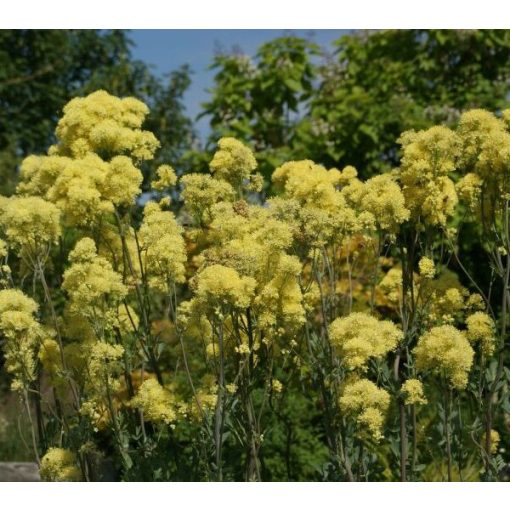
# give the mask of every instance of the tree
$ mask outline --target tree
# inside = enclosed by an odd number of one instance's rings
[[[262,45],[253,59],[238,52],[217,54],[210,68],[217,70],[209,102],[205,103],[201,116],[209,115],[212,133],[209,139],[209,149],[220,136],[233,136],[250,142],[256,150],[261,172],[265,175],[269,175],[274,167],[290,156],[290,150],[299,118],[312,93],[317,70],[312,58],[319,54],[319,47],[310,41],[294,36],[281,37]]]
[[[62,106],[72,97],[101,89],[120,96],[133,95],[144,99],[152,111],[149,121],[151,128],[166,147],[173,147],[164,154],[176,158],[193,136],[191,121],[185,117],[181,99],[190,82],[189,68],[185,65],[164,79],[155,76],[146,64],[133,59],[131,52],[132,43],[124,30],[5,30],[0,32],[0,174],[2,181],[0,192],[10,194],[17,180],[17,165],[24,156],[31,153],[43,153],[52,142],[53,131]]]
[[[354,165],[366,177],[398,165],[397,140],[401,132],[410,129],[420,129],[439,123],[454,124],[463,110],[480,107],[498,111],[508,104],[510,69],[510,30],[386,30],[382,31],[359,31],[342,37],[335,42],[333,55],[304,39],[296,37],[281,37],[263,45],[253,60],[238,54],[219,54],[211,67],[217,70],[210,101],[204,105],[203,115],[211,115],[212,141],[220,135],[233,135],[253,145],[263,173],[267,175],[292,154],[292,158],[309,158],[328,166]],[[317,58],[320,54],[323,58],[322,65]]]
[[[309,150],[310,156],[328,165],[355,165],[364,176],[386,170],[398,162],[396,141],[400,133],[409,129],[421,129],[437,123],[453,124],[464,110],[480,107],[498,111],[507,105],[510,74],[510,30],[388,30],[387,31],[361,32],[345,36],[335,42],[336,58],[320,67],[321,83],[313,98],[308,118],[303,121],[299,143],[304,143]]]

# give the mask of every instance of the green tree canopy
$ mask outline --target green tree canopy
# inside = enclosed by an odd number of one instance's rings
[[[124,30],[2,30],[0,34],[0,177],[2,183],[0,193],[10,193],[16,181],[17,164],[24,156],[31,153],[43,153],[52,142],[52,134],[62,107],[73,96],[86,94],[97,89],[103,89],[118,96],[133,95],[144,100],[151,107],[150,128],[167,148],[164,153],[159,154],[159,158],[171,158],[172,163],[188,147],[193,135],[191,121],[185,116],[182,97],[190,83],[189,67],[183,66],[164,79],[156,76],[146,64],[133,58],[131,52],[132,43]]]
[[[508,103],[510,68],[510,30],[389,30],[372,32],[361,32],[343,37],[336,42],[335,59],[320,68],[320,86],[314,95],[308,117],[303,121],[301,142],[309,148],[310,156],[328,165],[354,164],[363,175],[371,175],[397,164],[396,140],[401,132],[410,129],[420,129],[438,123],[453,124],[464,110],[480,107],[498,111]]]
[[[221,53],[216,56],[211,67],[217,71],[214,80],[214,84],[210,91],[211,98],[204,106],[202,116],[206,115],[210,116],[211,133],[208,146],[211,150],[220,136],[233,136],[250,142],[257,152],[261,170],[265,175],[270,175],[273,167],[290,156],[290,147],[296,134],[297,122],[312,94],[316,77],[317,69],[312,57],[319,55],[320,47],[304,39],[292,36],[285,36],[273,40],[261,46],[253,59],[237,52],[231,53]]]
[[[217,56],[212,67],[217,70],[210,100],[204,107],[204,115],[210,115],[212,131],[210,146],[221,135],[233,135],[253,144],[265,175],[290,156],[312,159],[328,166],[355,165],[362,176],[368,176],[398,164],[396,141],[402,131],[427,127],[437,123],[451,124],[457,120],[461,111],[476,107],[498,110],[508,103],[510,72],[510,30],[386,30],[355,32],[342,37],[334,43],[333,51],[322,50],[305,39],[289,36],[276,39],[263,45],[253,59],[237,54]]]

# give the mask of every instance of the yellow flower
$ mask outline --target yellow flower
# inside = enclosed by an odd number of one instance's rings
[[[76,455],[69,450],[61,448],[50,448],[46,453],[41,460],[40,471],[41,478],[45,481],[56,482],[75,482],[81,480],[81,472],[77,465]]]
[[[143,180],[142,172],[134,165],[131,159],[125,156],[115,156],[108,164],[106,173],[103,184],[100,189],[104,198],[110,201],[116,206],[122,205],[126,206],[133,205],[137,196],[141,193],[140,187]]]
[[[53,339],[49,338],[43,341],[39,353],[39,358],[43,367],[50,375],[54,381],[60,370],[62,370],[62,363],[60,350],[58,342]]]
[[[120,361],[124,353],[124,348],[120,345],[112,345],[105,342],[96,342],[91,347],[88,359],[88,368],[90,376],[90,382],[94,385],[102,388],[106,380],[111,383],[110,378],[114,377],[122,371],[122,366]]]
[[[272,382],[271,386],[273,391],[277,393],[281,393],[283,390],[283,384],[277,379],[273,379]]]
[[[303,205],[313,205],[325,209],[334,209],[342,199],[336,188],[340,180],[341,174],[336,168],[329,171],[321,165],[316,164],[310,160],[304,160],[302,161],[291,161],[285,163],[274,171],[272,176],[272,180],[274,184],[285,192],[285,196],[296,199]]]
[[[233,394],[237,391],[237,385],[233,383],[229,383],[231,384],[227,384],[225,387],[228,393]]]
[[[479,311],[472,314],[466,318],[467,334],[468,340],[472,343],[479,342],[481,345],[482,352],[489,357],[494,353],[495,345],[495,326],[491,317],[483,312]]]
[[[242,184],[244,180],[248,179],[257,166],[256,160],[251,150],[242,143],[234,138],[227,137],[219,139],[218,144],[219,149],[215,154],[209,166],[211,171],[216,178],[223,180],[229,183],[237,190]]]
[[[343,362],[351,369],[364,369],[369,359],[382,357],[396,348],[397,344],[403,337],[402,332],[390,320],[381,321],[367,314],[359,312],[355,312],[346,317],[338,318],[330,325],[329,332],[331,342]]]
[[[163,211],[157,202],[148,202],[144,209],[144,218],[139,233],[140,248],[145,269],[149,277],[149,282],[152,287],[165,291],[170,283],[184,282],[186,255],[184,241],[182,234],[182,228],[177,222],[173,213],[169,211]]]
[[[378,440],[382,438],[382,429],[384,421],[390,402],[390,395],[383,389],[378,387],[373,383],[367,379],[361,379],[346,384],[339,402],[341,411],[350,416],[354,417],[360,429],[359,434],[363,435],[363,428],[366,428],[369,434],[373,439]]]
[[[405,199],[399,186],[391,174],[383,174],[371,178],[360,185],[348,186],[344,192],[362,211],[366,211],[373,215],[380,229],[395,233],[398,229],[399,225],[408,220],[410,215],[409,211],[405,206]]]
[[[434,262],[430,258],[426,257],[422,257],[418,263],[420,275],[424,278],[430,279],[434,278],[436,272]]]
[[[89,319],[95,326],[101,319],[102,326],[111,328],[115,325],[114,316],[110,317],[109,311],[114,311],[128,292],[122,281],[121,275],[115,272],[107,260],[96,253],[96,247],[94,241],[89,238],[84,238],[76,243],[75,247],[69,255],[69,259],[72,264],[64,273],[62,287],[68,294],[70,299],[69,308],[71,313]]]
[[[117,317],[118,327],[121,334],[134,333],[138,327],[139,323],[139,319],[138,316],[131,306],[120,305],[118,309]]]
[[[0,290],[0,329],[4,337],[3,347],[6,371],[14,376],[12,387],[15,391],[26,388],[35,379],[36,369],[36,361],[38,345],[43,333],[39,323],[35,320],[34,315],[38,308],[37,303],[32,299],[24,295],[20,290],[14,289]]]
[[[402,276],[402,268],[398,266],[389,269],[380,282],[379,287],[382,292],[390,302],[394,305],[398,304],[402,298],[403,287]]]
[[[496,454],[498,450],[498,448],[500,441],[500,435],[496,430],[492,429],[491,428],[490,435],[490,445],[491,443],[490,450],[491,454]],[[481,443],[484,448],[485,448],[486,442],[486,433],[484,432],[481,439]]]
[[[510,153],[508,149],[510,142],[510,134],[506,130],[505,122],[488,111],[480,109],[474,109],[462,114],[459,123],[458,132],[462,141],[462,160],[465,168],[472,169],[482,180],[499,181],[506,173],[510,159]]]
[[[197,274],[193,282],[196,298],[208,308],[213,308],[218,305],[220,306],[224,304],[239,309],[244,310],[250,305],[254,292],[256,283],[254,279],[249,277],[240,277],[237,270],[216,264],[207,267]]]
[[[467,173],[456,183],[456,188],[459,198],[465,202],[471,210],[475,209],[479,199],[481,192],[482,184],[482,180],[477,174],[473,173]]]
[[[468,376],[473,362],[474,352],[469,343],[466,337],[461,331],[450,325],[445,325],[433,328],[420,337],[418,343],[413,352],[416,358],[416,367],[419,372],[430,370],[434,372],[438,372],[446,377],[453,388],[458,389],[462,389],[466,387],[468,380]]]
[[[398,173],[405,198],[406,207],[411,211],[411,215],[414,220],[433,225],[445,226],[448,219],[453,213],[458,200],[454,184],[448,175],[455,169],[460,152],[460,138],[451,130],[442,126],[437,126],[419,132],[409,131],[402,134],[399,141],[402,146],[403,155]]]
[[[55,204],[62,212],[64,224],[72,226],[89,226],[102,220],[104,216],[113,212],[115,207],[132,205],[141,191],[142,175],[137,163],[152,158],[159,143],[152,133],[139,129],[149,109],[135,98],[117,98],[104,91],[98,91],[86,97],[73,99],[64,108],[64,114],[56,128],[57,144],[49,149],[48,156],[31,156],[25,159],[21,167],[21,181],[17,189],[19,194],[39,196]]]
[[[4,232],[9,244],[32,257],[46,252],[49,246],[56,243],[61,233],[60,220],[60,213],[55,205],[39,197],[19,197],[15,196],[0,202],[0,227]]]
[[[232,201],[235,196],[234,190],[228,182],[214,179],[209,175],[203,174],[195,174],[191,173],[183,176],[180,181],[183,186],[181,196],[188,211],[196,220],[199,224],[210,219],[210,215],[211,207],[218,202],[223,201]]]
[[[111,95],[105,91],[99,90],[85,97],[72,99],[63,109],[64,115],[58,122],[56,133],[59,141],[53,151],[65,156],[80,158],[91,152],[113,155],[126,154],[138,160],[147,160],[153,158],[155,150],[159,147],[159,143],[152,133],[139,129],[149,111],[146,105],[134,98],[130,97],[122,99]]]
[[[427,400],[424,395],[423,386],[420,380],[416,379],[409,379],[402,384],[401,391],[404,397],[404,401],[406,405],[426,404]]]
[[[152,182],[152,188],[158,191],[162,191],[167,188],[175,186],[177,182],[177,177],[174,170],[171,166],[167,165],[162,165],[158,167],[157,172],[158,180]]]
[[[177,417],[175,399],[170,391],[159,384],[157,380],[153,379],[147,379],[140,387],[137,394],[131,401],[131,405],[141,410],[145,420],[157,423],[161,422],[169,424],[175,421]]]

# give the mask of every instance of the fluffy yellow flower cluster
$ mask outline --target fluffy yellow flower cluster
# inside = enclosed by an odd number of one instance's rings
[[[466,332],[468,340],[473,343],[480,343],[483,354],[488,357],[493,355],[495,347],[495,325],[491,317],[483,312],[479,311],[467,316],[466,321],[467,330]]]
[[[182,177],[180,182],[184,186],[181,195],[187,210],[199,225],[210,222],[211,216],[211,209],[214,204],[223,201],[233,201],[235,197],[235,192],[231,185],[227,182],[222,180],[214,179],[209,175],[191,173]]]
[[[242,275],[253,279],[256,283],[253,303],[260,325],[267,327],[274,326],[280,319],[287,325],[293,324],[297,326],[303,322],[304,313],[301,303],[302,297],[297,278],[301,272],[301,265],[298,259],[285,253],[292,243],[292,232],[286,223],[273,217],[271,211],[259,206],[250,206],[242,201],[231,203],[222,203],[213,208],[212,214],[213,220],[210,225],[209,241],[213,244],[203,254],[206,260],[217,261],[236,270]]]
[[[0,329],[5,339],[3,348],[5,357],[6,370],[14,376],[12,387],[15,391],[26,388],[35,379],[36,359],[38,349],[42,334],[41,327],[34,317],[38,309],[37,303],[17,289],[0,290]]]
[[[122,359],[124,352],[123,346],[119,345],[113,345],[103,341],[96,341],[86,346],[86,365],[87,377],[85,381],[85,387],[87,399],[82,402],[80,409],[80,413],[88,418],[94,427],[99,430],[103,429],[111,422],[113,418],[112,414],[116,412],[113,402],[113,396],[121,387],[119,376],[122,371]]]
[[[392,233],[396,233],[400,225],[409,219],[410,213],[405,204],[404,196],[393,175],[389,174],[383,174],[371,178],[364,182],[354,180],[350,185],[346,187],[344,193],[349,199],[359,210],[368,212],[372,215],[379,229]]]
[[[299,280],[302,269],[299,259],[287,253],[293,242],[293,226],[280,217],[274,209],[248,203],[234,193],[235,182],[232,176],[234,169],[244,168],[243,176],[237,181],[237,185],[248,189],[246,182],[248,173],[254,170],[253,160],[248,156],[249,148],[242,149],[238,142],[222,143],[211,165],[215,177],[193,174],[182,177],[184,189],[182,193],[187,211],[194,217],[198,227],[194,234],[202,249],[194,261],[198,268],[196,275],[190,282],[194,295],[191,301],[181,304],[179,311],[179,323],[183,325],[187,335],[199,336],[205,341],[207,356],[218,356],[218,347],[212,333],[212,324],[217,332],[218,321],[226,324],[224,341],[228,349],[243,355],[260,348],[262,337],[266,345],[285,334],[290,335],[304,323],[304,311]],[[243,317],[240,321],[249,323],[253,344],[250,348],[247,334],[242,332],[240,339],[232,330],[232,314]],[[199,335],[193,333],[195,323],[203,324]],[[204,317],[208,325],[204,326]]]
[[[157,289],[166,290],[170,283],[184,282],[186,255],[182,229],[178,224],[172,212],[162,210],[160,205],[154,202],[148,202],[144,209],[144,218],[139,231],[139,239],[143,265],[151,286]]]
[[[396,348],[398,343],[403,337],[402,331],[398,329],[396,325],[387,320],[382,321],[365,313],[355,312],[346,317],[338,318],[330,325],[329,332],[332,345],[336,348],[338,354],[347,367],[351,369],[364,369],[370,358],[380,358]]]
[[[484,110],[477,109],[466,112],[462,115],[459,123],[458,132],[462,142],[462,168],[467,172],[457,184],[458,193],[471,210],[488,218],[492,218],[494,214],[502,209],[509,196],[510,190],[507,174],[510,163],[510,134],[507,124],[504,119],[508,117],[509,110],[503,111],[503,119],[498,118],[493,114]]]
[[[481,193],[482,189],[482,179],[476,174],[470,172],[463,176],[456,184],[456,189],[459,199],[466,203],[471,211],[476,211]]]
[[[162,386],[154,379],[147,379],[140,387],[137,394],[131,401],[132,406],[139,409],[143,412],[144,419],[156,423],[162,423],[169,424],[175,421],[177,417],[175,399],[170,391]]]
[[[500,441],[500,436],[499,432],[493,429],[491,429],[490,434],[490,439],[491,445],[490,450],[492,454],[496,454],[497,453]],[[485,447],[486,441],[486,434],[485,432],[482,436],[481,440],[482,440],[481,444]]]
[[[38,356],[44,369],[51,379],[53,384],[58,386],[62,383],[62,379],[60,377],[62,368],[62,359],[58,342],[51,338],[47,338],[42,341]]]
[[[327,170],[322,166],[308,160],[286,162],[272,173],[272,181],[281,192],[280,196],[269,201],[270,206],[276,216],[285,221],[290,225],[296,238],[302,243],[311,247],[323,247],[332,240],[345,238],[346,235],[373,228],[375,221],[374,215],[366,211],[356,211],[350,203],[348,191],[352,191],[357,182],[355,170],[349,166],[342,172],[336,169]],[[353,186],[348,186],[349,182],[354,182]]]
[[[64,116],[59,120],[56,131],[59,142],[52,148],[52,152],[75,158],[80,158],[91,152],[108,155],[115,154],[126,154],[138,160],[145,160],[152,159],[155,151],[159,147],[159,143],[152,133],[140,129],[146,116],[149,112],[148,108],[143,102],[131,97],[121,99],[111,95],[105,91],[99,90],[83,98],[74,98],[63,109]]]
[[[231,308],[243,310],[249,307],[254,295],[256,283],[254,279],[250,277],[241,277],[235,269],[217,264],[206,267],[196,276],[192,284],[195,290],[195,296],[197,301],[203,306],[211,310],[223,309],[227,310]]]
[[[91,377],[91,382],[99,387],[104,391],[105,382],[109,381],[108,384],[112,385],[116,376],[122,369],[120,362],[124,352],[124,348],[120,345],[112,345],[105,342],[96,342],[91,346],[88,359],[88,370]]]
[[[436,271],[435,266],[433,260],[427,257],[422,257],[418,263],[420,276],[424,278],[433,279],[435,275]]]
[[[94,327],[99,338],[103,336],[100,332],[105,326],[111,328],[115,324],[117,306],[127,294],[127,289],[122,282],[121,275],[113,270],[109,261],[97,254],[96,245],[92,239],[85,237],[76,243],[75,248],[68,254],[71,265],[64,273],[62,287],[69,295],[68,311],[70,315],[85,318]]]
[[[426,404],[427,400],[424,395],[423,385],[420,380],[416,379],[409,379],[402,384],[401,391],[404,397],[404,401],[406,405],[411,405]]]
[[[447,220],[453,213],[458,200],[454,184],[448,174],[455,169],[460,151],[460,140],[454,131],[442,126],[436,126],[419,132],[409,131],[403,134],[399,140],[403,151],[403,155],[398,173],[405,198],[406,207],[411,211],[412,218],[416,221],[432,225],[445,226]]]
[[[290,334],[301,326],[304,322],[303,296],[298,283],[298,278],[301,272],[301,265],[299,260],[295,257],[283,254],[278,257],[278,262],[272,277],[261,289],[254,301],[260,324],[267,327],[276,326],[279,319],[285,327],[286,332]]]
[[[417,370],[421,372],[428,370],[439,373],[445,377],[453,388],[462,389],[466,387],[468,380],[468,376],[473,362],[474,352],[466,337],[461,331],[450,325],[446,325],[433,328],[420,337],[418,343],[413,352],[415,356]]]
[[[393,307],[397,307],[402,300],[403,287],[402,274],[402,269],[400,266],[396,266],[389,269],[379,283],[379,289],[385,298]]]
[[[37,257],[46,255],[50,246],[56,243],[61,233],[60,220],[60,212],[55,205],[39,197],[12,197],[8,199],[0,199],[0,226],[10,246],[20,251],[20,255],[27,259],[32,265],[36,264]]]
[[[21,180],[17,192],[22,195],[39,196],[57,205],[62,212],[65,223],[69,225],[90,225],[96,222],[104,215],[113,212],[115,207],[132,205],[139,194],[143,175],[134,162],[153,158],[154,152],[159,145],[152,133],[139,129],[148,111],[144,104],[133,98],[119,99],[103,91],[99,91],[84,98],[73,99],[64,109],[64,115],[59,122],[56,132],[58,143],[50,149],[48,156],[31,156],[25,159],[21,166]],[[167,167],[162,167],[161,182],[168,182],[172,180]]]
[[[314,205],[321,208],[331,210],[338,206],[341,197],[336,193],[336,189],[340,184],[342,180],[342,174],[339,170],[335,169],[328,170],[322,166],[317,164],[310,160],[286,162],[275,170],[272,175],[272,180],[276,187],[283,190],[285,196],[298,200],[301,205]]]
[[[503,185],[510,160],[510,134],[506,129],[507,127],[503,119],[498,119],[494,114],[478,108],[467,112],[462,115],[459,122],[458,132],[462,142],[462,161],[465,168],[476,173],[482,180],[497,181]],[[499,190],[503,193],[508,192],[508,188]]]
[[[152,188],[158,191],[162,191],[167,188],[174,187],[177,182],[177,177],[174,170],[171,166],[167,165],[162,165],[158,167],[157,172],[158,180],[152,182]]]
[[[504,113],[505,121],[479,109],[463,115],[456,131],[443,127],[404,133],[400,139],[403,155],[399,169],[361,182],[354,167],[328,169],[310,160],[290,161],[276,168],[271,179],[279,195],[263,203],[261,179],[253,152],[237,139],[221,138],[207,174],[187,174],[179,179],[170,165],[159,166],[152,186],[153,198],[143,206],[143,217],[132,213],[142,184],[141,162],[152,159],[159,142],[141,127],[149,109],[135,98],[118,99],[102,91],[69,102],[56,130],[56,143],[45,156],[25,158],[21,168],[21,180],[15,198],[0,198],[0,259],[18,253],[10,265],[26,274],[27,261],[35,269],[34,294],[45,295],[44,308],[18,290],[0,290],[0,324],[7,369],[14,377],[13,387],[26,393],[40,371],[53,390],[48,408],[70,428],[110,430],[102,436],[119,456],[125,477],[132,476],[130,455],[134,459],[143,420],[160,425],[145,429],[144,444],[183,444],[196,431],[203,435],[214,429],[215,469],[221,479],[223,437],[233,422],[250,432],[246,445],[247,469],[256,471],[266,420],[265,396],[279,403],[278,393],[295,398],[296,381],[318,381],[325,412],[327,445],[344,444],[347,458],[354,459],[352,431],[370,442],[381,439],[390,402],[387,355],[397,349],[406,354],[393,367],[403,386],[396,388],[399,406],[427,404],[423,382],[430,372],[458,391],[467,386],[476,344],[486,358],[495,354],[496,327],[479,295],[470,295],[456,275],[438,263],[448,259],[445,244],[439,247],[460,196],[473,211],[493,212],[510,197],[507,175],[510,167],[510,111]],[[43,458],[40,471],[47,480],[80,480],[74,430],[59,442],[71,449],[51,448]],[[168,209],[170,197],[160,198],[179,182],[184,208],[176,215]],[[0,266],[0,286],[10,287],[24,281],[6,266]],[[61,258],[44,264],[56,242],[61,248]],[[372,463],[362,450],[359,465],[372,471]],[[452,173],[459,168],[466,175],[454,186]],[[57,423],[41,411],[51,433]],[[339,427],[338,412],[350,422],[348,427]],[[191,423],[169,432],[180,419]],[[406,431],[407,410],[400,416]],[[66,270],[61,267],[70,248]],[[499,216],[491,228],[501,228]],[[438,396],[427,391],[429,400]]]
[[[50,448],[41,460],[40,469],[41,478],[45,481],[56,482],[76,482],[82,480],[81,472],[77,465],[77,459],[75,454],[69,450],[61,448]]]
[[[428,324],[433,325],[451,324],[462,321],[463,315],[469,300],[469,292],[459,283],[458,278],[454,273],[443,269],[439,277],[435,279],[423,279],[420,283],[420,292],[428,310]]]
[[[209,166],[211,171],[215,177],[229,183],[236,191],[241,189],[243,184],[251,175],[257,166],[256,160],[251,150],[235,138],[226,137],[220,139],[218,143],[219,150],[215,154]]]
[[[105,214],[113,212],[115,206],[125,206],[132,205],[140,191],[140,186],[143,178],[141,172],[127,156],[121,155],[113,157],[109,162],[103,160],[96,153],[89,153],[78,159],[53,156],[31,156],[24,161],[21,167],[21,182],[18,187],[18,193],[25,195],[38,195],[56,204],[62,212],[67,225],[89,225]],[[55,165],[55,159],[60,159],[59,165]],[[60,173],[53,172],[56,167]]]
[[[340,408],[342,412],[354,417],[360,429],[358,434],[363,435],[363,427],[367,429],[369,434],[373,439],[378,440],[382,438],[382,429],[386,413],[390,403],[390,395],[383,389],[377,387],[374,383],[367,379],[361,379],[346,384],[342,395],[339,400]]]

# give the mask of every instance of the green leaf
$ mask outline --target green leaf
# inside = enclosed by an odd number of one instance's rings
[[[290,89],[295,92],[301,92],[303,89],[300,83],[294,79],[288,78],[284,80],[284,84]]]

